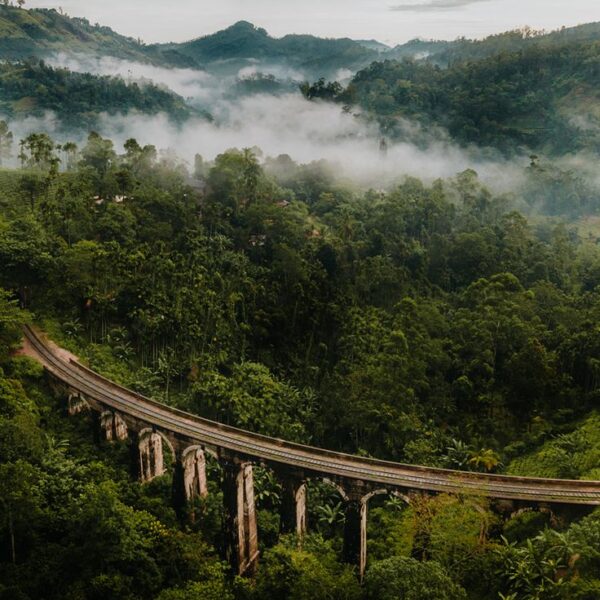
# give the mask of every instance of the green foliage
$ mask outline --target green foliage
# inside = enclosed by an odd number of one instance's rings
[[[190,582],[184,587],[180,588],[163,590],[157,597],[156,600],[234,600],[234,596],[227,581],[225,571],[222,565],[215,564],[203,569],[202,577],[203,581]]]
[[[341,565],[336,561],[335,556],[329,545],[321,539],[313,536],[304,541],[301,548],[295,547],[293,538],[283,541],[278,545],[266,551],[257,573],[255,589],[253,595],[256,599],[269,598],[276,600],[327,600],[358,600],[361,596],[360,589],[355,575],[350,567]]]
[[[594,89],[598,74],[595,68],[599,49],[596,30],[594,41],[575,41],[553,44],[530,44],[520,50],[501,48],[494,52],[477,52],[476,60],[454,60],[450,53],[448,68],[439,68],[434,57],[422,62],[407,57],[400,61],[387,60],[373,63],[367,68],[357,73],[346,90],[336,95],[338,101],[356,103],[376,114],[387,132],[398,134],[402,127],[400,117],[417,120],[427,127],[443,126],[456,141],[494,146],[507,153],[513,153],[524,147],[541,149],[559,154],[598,144],[590,127],[577,126],[564,106],[581,102],[593,122],[591,106],[598,102]]]
[[[331,539],[279,539],[281,490],[271,470],[255,470],[262,561],[255,583],[229,582],[208,543],[220,546],[222,510],[218,467],[209,465],[210,495],[189,507],[195,522],[182,529],[170,504],[171,478],[168,474],[143,487],[130,481],[127,446],[93,445],[92,423],[83,415],[67,421],[29,360],[7,356],[18,343],[22,322],[28,318],[15,299],[28,307],[53,339],[108,376],[177,407],[264,434],[382,458],[454,468],[515,473],[597,478],[596,412],[600,381],[598,251],[566,226],[540,217],[533,224],[481,184],[474,170],[428,185],[410,178],[388,191],[364,192],[339,185],[325,164],[297,165],[287,156],[261,163],[259,150],[232,150],[196,167],[210,184],[202,193],[188,186],[184,167],[131,139],[121,148],[93,133],[81,150],[38,136],[24,143],[26,170],[0,172],[0,284],[8,291],[0,293],[0,465],[7,484],[0,494],[0,596],[145,599],[224,596],[245,598],[360,598],[354,572],[339,563],[345,507],[334,486],[312,480],[308,487],[308,527]],[[462,587],[475,599],[549,591],[584,598],[593,595],[598,577],[596,520],[572,526],[564,538],[538,538],[548,518],[521,514],[501,528],[483,500],[441,496],[428,500],[372,500],[369,535],[371,581],[364,590],[368,597],[464,598]],[[56,156],[71,164],[59,172],[51,164]],[[500,545],[501,532],[511,543]]]
[[[542,477],[549,477],[579,479],[598,479],[600,472],[600,438],[598,434],[600,430],[600,416],[594,412],[572,432],[561,434],[546,442],[532,453],[515,459],[508,466],[507,470],[510,474],[519,475],[527,474]]]
[[[42,62],[30,62],[5,62],[0,65],[0,91],[2,98],[0,109],[12,118],[27,115],[41,116],[48,111],[53,111],[61,120],[65,127],[78,126],[95,127],[99,113],[106,112],[113,115],[135,110],[149,114],[166,113],[176,120],[181,120],[193,113],[187,106],[183,99],[172,92],[150,83],[142,84],[127,82],[121,78],[72,72],[65,69],[51,67]]]
[[[234,366],[230,377],[225,377],[216,373],[204,373],[199,381],[193,386],[193,394],[196,400],[194,407],[199,413],[212,415],[220,420],[238,425],[243,428],[293,441],[307,441],[308,433],[305,428],[312,410],[309,397],[273,377],[263,365],[252,363],[243,363]]]
[[[0,360],[5,359],[10,351],[16,348],[20,343],[22,336],[22,327],[28,320],[28,316],[26,312],[19,309],[18,302],[12,298],[8,292],[0,288]]]
[[[374,563],[368,570],[365,579],[365,597],[369,600],[419,600],[426,598],[433,600],[457,600],[466,599],[465,591],[453,582],[440,565],[434,562],[420,562],[410,557],[395,557]]]

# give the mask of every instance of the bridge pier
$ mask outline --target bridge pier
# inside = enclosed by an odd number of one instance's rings
[[[302,478],[291,475],[281,477],[282,490],[281,521],[281,534],[295,533],[300,538],[304,536],[307,530],[307,510],[306,506],[307,496],[306,492],[307,490],[306,483]]]
[[[191,447],[184,451],[182,456],[183,478],[185,497],[188,502],[198,497],[205,498],[208,494],[206,470],[206,458],[203,449],[199,447]]]
[[[161,435],[153,431],[149,431],[141,433],[138,446],[139,450],[140,474],[142,482],[146,482],[150,481],[156,477],[163,475],[165,471],[164,462],[164,458]]]
[[[205,454],[202,448],[198,446],[192,446],[182,451],[176,450],[173,475],[173,486],[172,493],[173,505],[178,515],[182,520],[185,516],[185,509],[187,504],[196,498],[203,498],[207,496],[208,492],[206,472],[206,461]]]
[[[343,547],[343,558],[344,562],[357,566],[359,578],[362,582],[366,568],[367,556],[367,524],[368,502],[359,491],[351,491],[345,504],[345,517]]]
[[[128,439],[128,430],[127,425],[123,418],[117,413],[110,411],[105,411],[100,418],[100,425],[106,441],[122,441]]]
[[[234,460],[223,460],[223,497],[225,514],[223,523],[225,544],[224,552],[225,558],[231,565],[235,573],[239,575],[251,575],[255,569],[259,554],[253,480],[253,468],[252,463]]]

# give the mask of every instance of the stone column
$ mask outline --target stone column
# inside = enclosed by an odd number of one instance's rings
[[[118,413],[114,413],[111,411],[105,411],[100,418],[100,424],[106,441],[122,441],[128,439],[128,428],[123,418]]]
[[[367,502],[363,500],[360,496],[352,494],[346,502],[345,509],[345,518],[343,548],[343,557],[344,561],[357,566],[360,580],[362,581],[366,567],[367,553]]]
[[[153,468],[153,477],[161,476],[165,473],[164,458],[162,442],[162,438],[159,433],[153,432],[150,437],[150,445],[151,457]]]
[[[113,422],[114,432],[114,436],[116,440],[123,441],[128,438],[128,430],[127,425],[123,418],[117,413],[115,413]]]
[[[235,573],[239,575],[253,574],[258,558],[258,542],[253,483],[253,468],[251,463],[235,460],[223,462],[223,496],[225,513],[224,518],[224,536],[225,542],[224,557],[231,565]]]
[[[307,530],[306,503],[306,483],[300,478],[292,476],[281,476],[282,491],[281,518],[281,532],[285,534],[292,533],[296,533],[300,538],[304,536]]]
[[[100,420],[100,424],[104,439],[109,442],[114,440],[114,416],[112,412],[106,411],[101,414]]]
[[[200,448],[191,448],[183,453],[182,463],[184,478],[185,499],[189,501],[197,497],[203,498],[207,496],[208,492],[206,472],[206,459],[204,451]]]
[[[175,463],[174,467],[172,497],[173,505],[181,520],[186,516],[186,504],[196,498],[203,498],[207,496],[208,492],[206,472],[206,461],[204,451],[198,447],[191,447],[182,452],[176,451]]]
[[[143,434],[139,442],[140,477],[143,482],[151,481],[155,477],[163,475],[165,471],[164,464],[164,459],[162,445],[162,437],[156,432]]]

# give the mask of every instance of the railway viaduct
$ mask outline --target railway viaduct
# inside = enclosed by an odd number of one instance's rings
[[[345,506],[344,559],[357,566],[361,578],[366,566],[368,500],[379,494],[394,494],[410,502],[411,494],[470,494],[489,497],[509,511],[534,507],[551,509],[600,505],[600,481],[572,481],[479,474],[399,464],[349,455],[287,442],[236,429],[183,412],[142,396],[108,380],[87,368],[45,338],[33,328],[26,327],[24,352],[39,360],[50,375],[61,383],[68,392],[69,414],[91,409],[98,414],[102,434],[108,440],[131,440],[142,481],[148,481],[165,472],[165,455],[172,459],[174,496],[184,502],[207,494],[206,453],[215,456],[223,470],[225,556],[238,574],[252,573],[258,558],[258,542],[253,479],[253,465],[265,465],[275,472],[283,489],[281,522],[283,531],[303,535],[306,530],[306,481],[316,478],[328,480],[340,491]]]

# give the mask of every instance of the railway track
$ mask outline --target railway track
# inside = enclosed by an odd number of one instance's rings
[[[74,359],[68,359],[65,352],[48,342],[33,328],[27,327],[25,331],[26,353],[40,361],[49,373],[73,390],[103,406],[138,420],[167,433],[171,433],[202,445],[235,452],[258,462],[293,467],[310,475],[363,481],[390,490],[439,492],[480,495],[493,498],[541,503],[600,505],[600,481],[563,480],[480,474],[408,465],[355,456],[288,442],[252,433],[221,424],[172,408],[127,389],[86,368]]]

